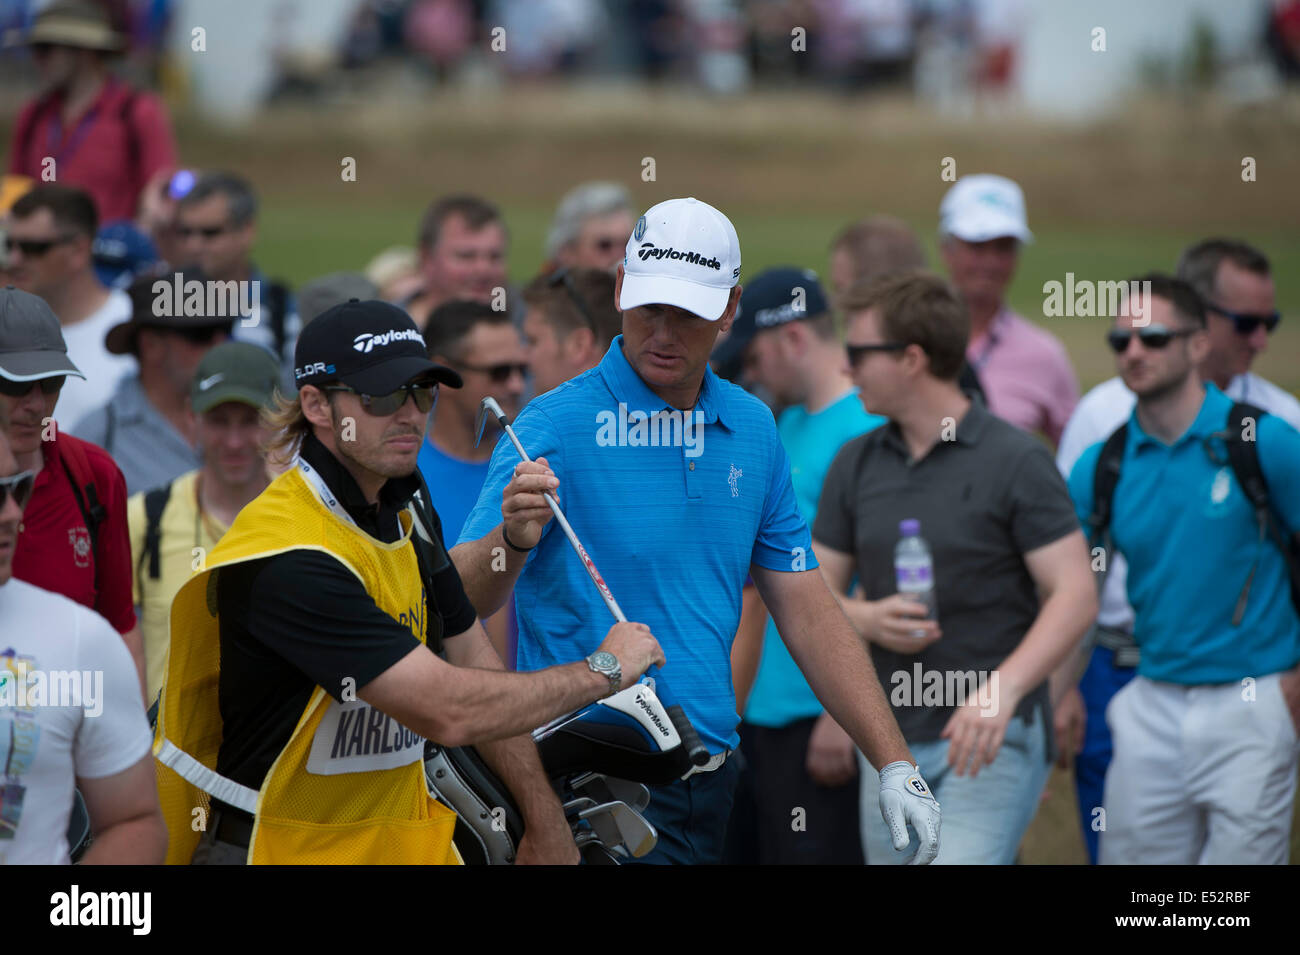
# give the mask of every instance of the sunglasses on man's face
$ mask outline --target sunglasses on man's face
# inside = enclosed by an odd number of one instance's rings
[[[1199,329],[1168,329],[1161,325],[1152,325],[1137,329],[1125,329],[1113,328],[1107,332],[1107,341],[1111,349],[1117,354],[1124,354],[1135,334],[1146,349],[1159,350],[1168,346],[1173,339],[1191,335]]]
[[[211,345],[219,334],[229,337],[234,322],[227,323],[192,326],[167,326],[160,329],[183,339],[190,344],[199,345]]]
[[[1214,305],[1208,305],[1207,310],[1214,312],[1227,318],[1232,321],[1236,332],[1244,336],[1252,335],[1262,324],[1267,333],[1272,333],[1281,321],[1280,312],[1276,310],[1270,313],[1254,314],[1233,312]]]
[[[11,495],[20,509],[25,507],[31,495],[36,475],[35,471],[28,470],[17,474],[0,478],[0,511],[3,511]]]
[[[13,398],[22,398],[38,386],[41,393],[46,396],[56,394],[63,386],[66,376],[60,375],[40,379],[35,381],[15,381],[0,376],[0,394]]]
[[[486,375],[496,384],[503,384],[509,380],[512,375],[516,373],[525,378],[529,371],[529,366],[525,363],[503,363],[485,366],[471,364],[463,362],[453,362],[456,366],[466,370]]]
[[[327,392],[345,392],[357,395],[364,410],[369,414],[376,417],[385,417],[393,415],[406,403],[408,396],[413,400],[418,411],[426,415],[436,407],[439,388],[438,383],[420,382],[422,383],[409,383],[390,393],[377,396],[365,394],[345,385],[327,386],[323,390]]]
[[[903,350],[908,346],[904,343],[892,342],[887,343],[849,344],[845,346],[850,366],[855,368],[862,358],[871,353],[878,352],[891,352]]]
[[[175,230],[179,237],[186,239],[195,236],[201,236],[205,239],[212,239],[217,237],[228,231],[229,227],[225,225],[198,227],[178,225]]]
[[[11,255],[16,249],[26,258],[40,258],[47,254],[53,247],[73,240],[77,236],[71,235],[66,235],[45,240],[33,240],[17,239],[11,236],[5,238],[5,250]]]

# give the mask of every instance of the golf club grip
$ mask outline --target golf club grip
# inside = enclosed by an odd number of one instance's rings
[[[710,756],[698,733],[680,705],[674,704],[666,706],[666,710],[680,738],[683,751],[691,765],[701,766],[709,761]]]

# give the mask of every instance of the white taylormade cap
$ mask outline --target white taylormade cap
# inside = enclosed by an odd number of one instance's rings
[[[694,198],[667,200],[652,207],[639,219],[627,244],[619,306],[623,310],[649,304],[663,304],[679,307],[710,321],[721,319],[740,273],[741,259],[738,237],[730,221],[715,208]]]
[[[1033,242],[1033,236],[1027,225],[1024,197],[1021,188],[1009,178],[991,174],[976,174],[960,178],[945,195],[940,205],[940,234],[953,236],[969,242],[981,242],[1009,236],[1024,242]]]

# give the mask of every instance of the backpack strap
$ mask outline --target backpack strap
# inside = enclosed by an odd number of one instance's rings
[[[1259,420],[1267,411],[1246,402],[1235,402],[1229,411],[1226,432],[1215,436],[1223,439],[1234,476],[1255,513],[1261,543],[1271,538],[1281,551],[1286,562],[1291,585],[1293,605],[1300,611],[1300,558],[1295,544],[1287,539],[1270,503],[1269,489],[1258,456],[1257,428]],[[1258,564],[1257,560],[1252,565],[1234,611],[1233,624],[1239,626],[1244,614],[1249,593]],[[1245,433],[1248,419],[1252,426],[1252,439],[1246,440]]]
[[[146,526],[142,553],[140,559],[141,565],[148,556],[149,578],[157,581],[160,577],[161,518],[170,497],[172,485],[169,481],[167,484],[152,489],[145,494],[144,499]]]
[[[15,132],[13,140],[13,155],[17,157],[20,162],[25,160],[29,149],[29,144],[41,120],[48,112],[51,97],[47,95],[39,98],[27,115],[23,124]]]
[[[135,107],[138,101],[137,91],[127,85],[127,94],[121,102],[119,109],[119,118],[126,132],[128,167],[134,176],[139,168],[139,164],[141,151],[138,130],[133,116]],[[143,189],[146,183],[140,180],[137,184],[137,189]]]
[[[68,435],[59,444],[60,460],[74,490],[74,496],[81,511],[90,537],[92,558],[97,553],[98,533],[100,527],[107,518],[107,511],[100,499],[94,479],[94,475],[83,447],[75,438],[68,441]]]
[[[1109,550],[1110,542],[1109,526],[1113,515],[1113,500],[1120,476],[1122,462],[1127,440],[1127,421],[1107,437],[1099,456],[1094,473],[1092,511],[1088,519],[1090,547],[1102,546]]]
[[[285,355],[285,349],[287,342],[287,332],[286,328],[289,296],[289,291],[286,285],[277,281],[271,281],[267,290],[267,297],[269,309],[269,318],[277,360],[283,362]]]

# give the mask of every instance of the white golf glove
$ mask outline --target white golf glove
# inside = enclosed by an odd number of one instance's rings
[[[895,850],[901,851],[910,843],[906,825],[911,824],[921,843],[916,855],[909,864],[922,865],[931,863],[936,857],[939,849],[940,807],[916,766],[900,760],[887,765],[879,772],[880,784],[879,802],[882,815],[890,831]]]

